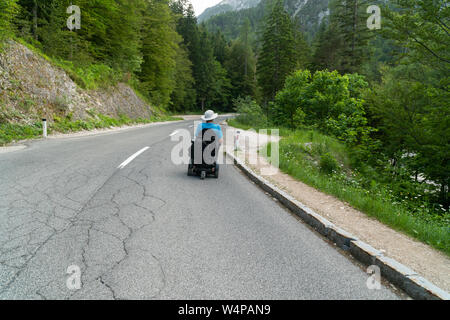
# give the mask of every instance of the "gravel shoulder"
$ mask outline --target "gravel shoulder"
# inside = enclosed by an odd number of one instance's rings
[[[356,236],[360,239],[381,251],[386,255],[409,267],[433,283],[446,291],[450,291],[450,259],[444,254],[400,232],[394,230],[361,212],[353,208],[347,203],[317,190],[280,171],[274,175],[263,177],[321,215],[334,224]],[[258,155],[258,150],[254,147],[247,147],[253,143],[246,145],[245,140],[254,141],[259,138],[263,142],[269,140],[266,136],[238,129],[227,127],[234,135],[236,131],[240,131],[239,148],[238,157],[243,160],[256,172],[261,175],[261,169],[271,167],[264,157]],[[227,141],[227,148],[233,148],[233,141]],[[248,163],[252,158],[257,160],[256,166]]]

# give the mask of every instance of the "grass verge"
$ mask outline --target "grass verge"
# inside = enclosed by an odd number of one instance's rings
[[[146,118],[131,119],[123,114],[118,118],[113,118],[97,113],[92,115],[91,119],[74,121],[69,117],[63,118],[55,117],[53,122],[49,124],[48,133],[71,133],[85,130],[102,129],[128,125],[145,124],[157,122],[182,120],[182,119],[163,115],[151,117],[150,119]],[[0,123],[0,146],[2,146],[15,141],[37,138],[42,136],[42,122],[37,122],[32,124]]]

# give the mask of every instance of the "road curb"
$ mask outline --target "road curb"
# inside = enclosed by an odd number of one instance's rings
[[[450,294],[444,290],[436,286],[409,268],[391,258],[384,256],[382,252],[378,250],[330,222],[294,198],[254,172],[244,162],[229,151],[225,151],[227,156],[231,158],[236,166],[261,188],[298,216],[306,223],[312,227],[318,232],[330,240],[342,249],[348,251],[355,259],[368,266],[375,265],[379,267],[383,277],[406,292],[412,299],[425,300],[450,300]]]

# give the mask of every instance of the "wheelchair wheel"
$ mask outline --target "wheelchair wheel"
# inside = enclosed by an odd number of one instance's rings
[[[194,173],[193,167],[191,164],[188,166],[188,170],[187,174],[188,176],[192,176],[196,175]]]
[[[220,165],[216,164],[214,174],[214,178],[218,179],[219,177],[219,166]]]

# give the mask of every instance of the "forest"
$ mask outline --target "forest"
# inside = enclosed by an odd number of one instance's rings
[[[336,181],[339,190],[345,185],[356,185],[365,192],[374,194],[406,212],[403,223],[392,219],[399,211],[391,211],[388,223],[448,252],[450,219],[449,211],[450,161],[449,44],[450,7],[447,0],[402,0],[380,1],[356,0],[330,0],[329,13],[314,31],[288,12],[283,0],[269,0],[254,10],[222,14],[199,24],[189,0],[0,0],[0,42],[12,37],[40,50],[65,68],[75,82],[84,88],[91,89],[125,81],[154,104],[171,113],[188,113],[212,109],[222,112],[236,111],[241,114],[234,124],[249,127],[275,127],[284,129],[287,137],[281,145],[283,171],[304,165],[304,153],[317,160],[322,177]],[[67,29],[67,8],[73,4],[81,8],[81,28],[72,30]],[[369,28],[367,7],[375,2],[381,7],[381,29]],[[300,148],[298,143],[304,135],[316,135],[323,145],[316,153]],[[361,205],[366,212],[382,211],[371,201]],[[335,141],[327,146],[328,136]],[[345,157],[338,150],[345,147]],[[319,187],[319,182],[309,182]]]

